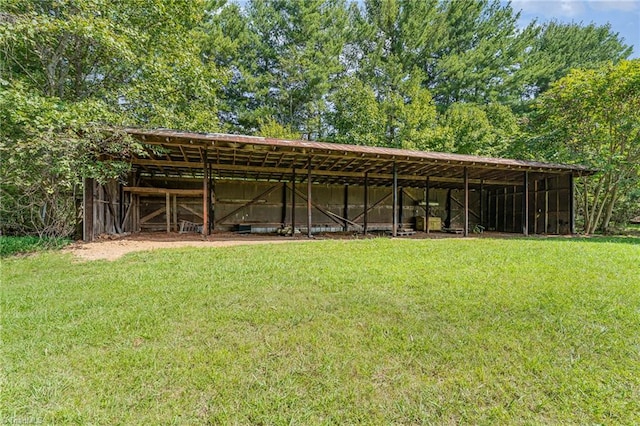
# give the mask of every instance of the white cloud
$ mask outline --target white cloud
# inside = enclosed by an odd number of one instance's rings
[[[524,13],[547,18],[557,17],[578,18],[584,15],[586,11],[585,0],[512,0],[512,7],[517,11],[522,9]]]
[[[562,12],[562,16],[575,17],[583,15],[585,11],[585,7],[584,2],[577,0],[563,0],[559,2],[560,4],[560,8]]]
[[[610,24],[613,31],[618,33],[624,40],[626,44],[634,46],[634,53],[630,56],[637,59],[640,54],[640,0],[512,0],[511,4],[515,11],[523,11],[518,26],[523,27],[534,19],[541,23],[554,19],[564,22],[573,22],[594,23],[598,25]],[[504,4],[507,0],[502,0]]]
[[[512,3],[513,10],[522,10],[528,14],[533,14],[544,17],[560,17],[577,18],[585,15],[589,10],[604,12],[612,11],[629,12],[640,11],[640,0],[513,0]]]
[[[589,8],[600,11],[621,11],[625,12],[640,11],[640,1],[636,0],[588,0]]]

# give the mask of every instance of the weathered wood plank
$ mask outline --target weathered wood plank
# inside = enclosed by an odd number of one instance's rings
[[[186,205],[181,203],[180,205],[178,206],[188,211],[201,219],[203,219],[203,217],[202,213],[198,212],[195,210]]]
[[[308,160],[307,171],[307,234],[308,238],[312,238],[312,173],[311,175],[312,167],[312,159],[310,156]]]
[[[177,199],[177,195],[173,195],[172,200],[172,204],[173,222],[174,228],[173,226],[174,231],[178,232],[178,212]]]
[[[167,233],[171,233],[171,211],[170,213],[171,207],[171,195],[168,193],[166,193],[166,200],[165,198],[166,206],[165,208],[166,212],[166,229]]]
[[[249,206],[258,202],[264,197],[266,197],[272,193],[276,189],[277,189],[279,185],[274,185],[256,197],[235,209],[231,212],[224,216],[216,220],[216,224],[221,224],[228,218],[232,216],[241,210]]]
[[[160,188],[138,187],[123,187],[124,191],[139,194],[165,195],[167,194],[171,195],[196,196],[202,196],[204,190],[200,189],[180,189]]]
[[[90,178],[85,178],[84,181],[83,202],[84,206],[83,217],[83,239],[85,242],[92,241],[94,238],[94,180]]]
[[[142,224],[158,216],[166,211],[166,207],[164,206],[163,206],[151,213],[139,219],[139,224]]]
[[[212,170],[233,171],[239,171],[270,174],[275,174],[290,175],[293,169],[278,167],[268,167],[225,164],[211,164]],[[198,162],[188,162],[157,160],[134,159],[131,164],[143,166],[158,166],[196,168],[202,168],[204,163]],[[311,175],[318,176],[328,176],[343,177],[364,178],[364,172],[357,172],[333,170],[321,170],[313,169]],[[440,177],[431,175],[432,182],[449,183],[463,183],[463,179],[451,177]],[[519,182],[511,180],[494,180],[484,179],[485,185],[512,185]],[[421,181],[425,176],[412,174],[407,175],[398,173],[397,178],[401,180],[410,180]],[[369,178],[386,180],[394,178],[392,174],[376,173],[370,173]],[[480,184],[482,179],[469,179],[469,184]],[[307,170],[304,168],[295,169],[296,173],[306,174]]]

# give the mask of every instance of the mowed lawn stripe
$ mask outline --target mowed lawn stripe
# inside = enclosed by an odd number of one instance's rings
[[[244,424],[413,423],[529,424],[534,423],[639,423],[640,414],[640,238],[599,239],[480,239],[470,240],[406,240],[326,241],[314,243],[203,249],[190,248],[133,253],[117,261],[75,262],[69,254],[49,253],[3,261],[2,322],[3,387],[1,395],[2,420],[34,419],[48,423],[240,423]]]

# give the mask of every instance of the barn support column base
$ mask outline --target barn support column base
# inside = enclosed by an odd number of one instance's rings
[[[569,231],[571,235],[576,234],[575,225],[575,193],[574,180],[573,175],[569,175]]]
[[[307,237],[312,239],[312,178],[311,172],[312,160],[310,156],[308,160],[307,171]]]
[[[363,215],[364,215],[363,221],[364,225],[363,230],[364,235],[367,235],[368,231],[368,206],[369,202],[368,179],[368,172],[365,173],[364,182],[364,211]]]
[[[430,224],[429,220],[430,214],[430,208],[429,204],[430,194],[430,180],[429,176],[427,176],[425,184],[425,208],[426,224],[425,222],[426,233],[429,234],[430,232]]]
[[[295,239],[295,230],[296,222],[295,218],[296,202],[295,198],[296,196],[296,172],[295,167],[292,172],[291,189],[291,237]]]
[[[469,183],[468,168],[464,166],[464,230],[463,234],[466,238],[469,234]]]
[[[207,153],[205,149],[204,153],[203,180],[203,221],[202,234],[206,236],[210,235],[209,206],[210,204],[209,177],[209,168],[207,164]]]
[[[398,178],[397,167],[395,163],[393,165],[392,192],[392,236],[397,238],[398,224]]]
[[[523,225],[522,227],[523,235],[528,237],[529,233],[529,174],[526,170],[524,173],[523,191],[522,210],[522,221]]]

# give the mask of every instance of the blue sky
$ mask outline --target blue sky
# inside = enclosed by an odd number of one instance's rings
[[[610,23],[613,31],[619,33],[620,37],[624,38],[625,44],[634,46],[631,58],[640,58],[640,0],[512,0],[511,5],[515,11],[522,11],[521,20],[524,25],[537,18],[538,23],[555,19],[561,22],[574,22],[588,24],[592,22],[598,25]]]

